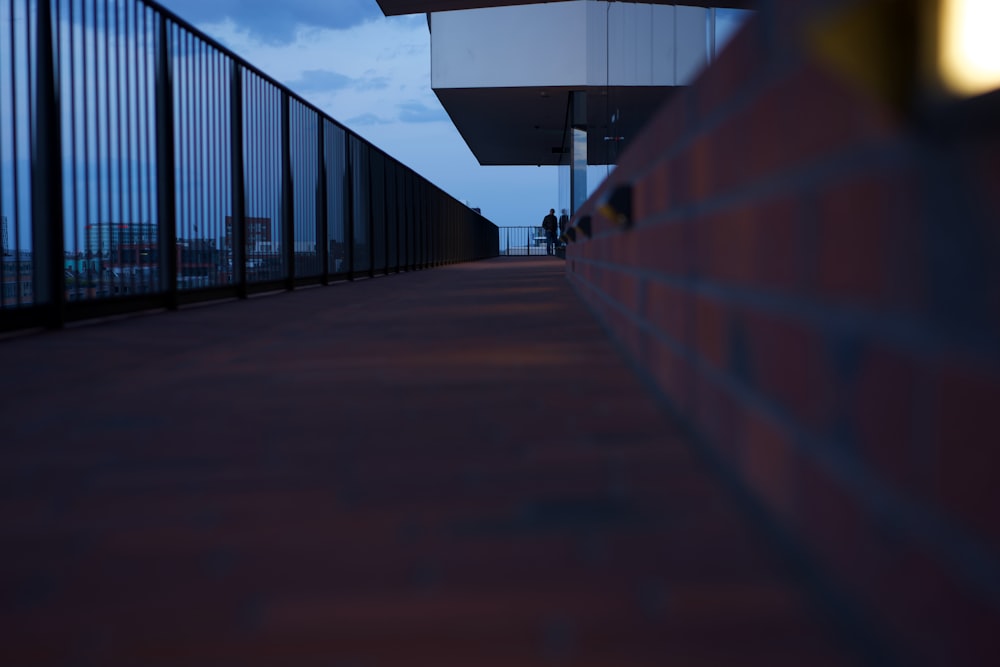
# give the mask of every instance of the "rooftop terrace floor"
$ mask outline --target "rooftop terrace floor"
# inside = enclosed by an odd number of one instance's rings
[[[377,279],[112,321],[0,341],[0,665],[49,665],[430,666],[833,666],[859,663],[777,550],[624,362],[564,278],[560,259],[502,258]]]

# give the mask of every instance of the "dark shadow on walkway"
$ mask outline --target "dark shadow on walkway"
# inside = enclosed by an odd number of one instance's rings
[[[773,548],[706,469],[660,407],[649,397],[567,285],[561,259],[509,258],[147,316],[0,342],[0,594],[0,665],[223,665],[342,666],[719,665],[856,665]]]

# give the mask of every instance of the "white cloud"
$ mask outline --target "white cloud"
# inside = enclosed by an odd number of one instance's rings
[[[295,38],[297,29],[302,26],[320,26],[330,28],[347,29],[380,16],[379,9],[373,0],[338,0],[334,3],[320,0],[174,0],[160,0],[162,4],[182,18],[198,25],[231,20],[262,42],[279,45],[291,43]]]

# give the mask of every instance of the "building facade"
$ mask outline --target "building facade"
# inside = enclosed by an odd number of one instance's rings
[[[690,84],[713,58],[748,11],[747,1],[713,3],[720,9],[697,2],[678,5],[656,2],[608,2],[596,0],[568,0],[547,3],[379,0],[386,15],[426,12],[431,36],[431,84],[434,91],[477,160],[484,165],[531,165],[560,167],[560,207],[575,212],[589,194],[588,167],[614,164],[625,147],[677,88]]]

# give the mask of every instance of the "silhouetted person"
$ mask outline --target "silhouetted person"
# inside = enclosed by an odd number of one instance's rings
[[[549,214],[543,219],[542,226],[546,235],[547,256],[554,254],[554,250],[558,225],[557,219],[554,213],[554,209],[550,209]]]

